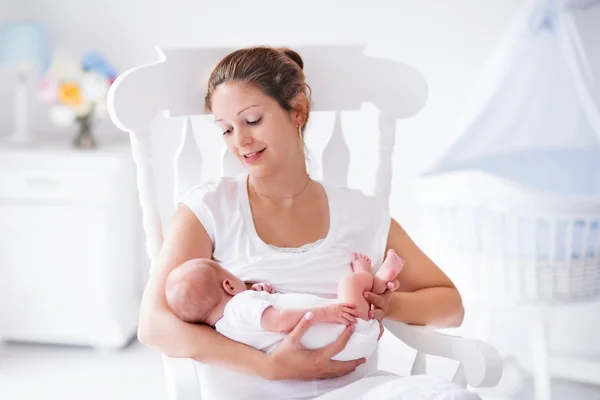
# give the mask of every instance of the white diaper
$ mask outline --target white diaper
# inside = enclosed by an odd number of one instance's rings
[[[233,297],[225,307],[223,318],[219,320],[215,326],[216,330],[225,336],[237,341],[267,352],[272,351],[288,334],[269,332],[264,330],[261,325],[262,314],[267,307],[272,306],[278,309],[295,308],[308,308],[321,306],[338,302],[333,299],[327,299],[312,295],[304,294],[272,294],[247,290]],[[336,360],[345,361],[368,357],[375,351],[380,330],[379,323],[375,320],[366,321],[359,318],[356,324],[356,328],[344,350],[332,358]],[[309,349],[317,349],[327,346],[336,340],[346,327],[342,324],[328,323],[313,325],[302,338],[301,343]]]
[[[331,359],[343,361],[355,360],[361,358],[367,358],[376,350],[380,327],[377,320],[372,320],[366,321],[362,319],[357,319],[356,328],[345,348]],[[318,349],[327,346],[336,340],[346,327],[340,324],[326,323],[316,325],[311,327],[304,336],[301,341],[302,345],[309,349]]]

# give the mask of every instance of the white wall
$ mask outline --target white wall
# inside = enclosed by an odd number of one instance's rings
[[[107,0],[103,1],[57,0],[28,0],[27,16],[38,18],[49,24],[60,51],[78,55],[86,49],[97,48],[105,52],[120,71],[154,59],[153,45],[217,45],[284,44],[292,46],[297,43],[353,42],[370,43],[369,52],[408,62],[420,70],[429,82],[430,98],[424,110],[416,117],[400,123],[394,160],[395,175],[392,213],[411,231],[418,221],[414,217],[415,210],[409,191],[410,184],[418,173],[431,164],[458,136],[454,126],[476,77],[510,20],[525,0],[452,0],[443,2],[431,0],[361,1],[354,0],[338,1],[308,0],[292,3],[271,0],[211,2],[194,0]],[[595,338],[600,336],[600,324],[583,328],[597,308],[567,312],[560,317],[560,337],[554,337],[553,346],[567,352],[600,354],[600,349]],[[180,128],[178,122],[158,118],[154,130],[155,147],[173,146],[172,133]],[[56,128],[50,127],[44,106],[37,105],[32,107],[34,127],[41,132],[56,132]],[[3,106],[0,110],[0,128],[8,126],[7,115]],[[170,175],[170,165],[166,164],[159,177],[162,181]],[[511,328],[516,341],[523,336],[515,328]],[[101,130],[114,130],[109,123],[103,123]],[[165,190],[163,203],[169,202],[169,194]],[[361,135],[355,129],[350,135]],[[576,342],[569,338],[578,334]]]
[[[15,0],[2,0],[0,3],[0,21],[6,20],[14,17],[18,15],[18,11],[20,8]]]
[[[6,134],[12,122],[11,116],[12,108],[12,102],[11,93],[13,85],[13,75],[7,70],[0,68],[0,137]],[[0,0],[0,24],[11,19],[20,17],[21,6],[19,6],[17,0]]]
[[[191,0],[134,0],[124,1],[28,0],[26,16],[40,19],[49,24],[59,52],[78,56],[86,49],[99,48],[122,70],[154,59],[153,45],[214,45],[218,44],[239,45],[263,43],[281,43],[291,45],[295,43],[348,42],[369,43],[369,53],[407,61],[423,72],[430,85],[430,98],[425,109],[415,118],[401,122],[397,139],[397,151],[395,155],[396,187],[393,200],[394,214],[410,226],[413,213],[410,196],[406,191],[412,178],[435,159],[457,136],[451,128],[470,84],[505,28],[509,20],[523,0],[455,0],[446,2],[428,1],[372,1],[367,7],[364,1],[325,2],[316,0],[306,0],[289,9],[274,0],[211,2]],[[40,133],[59,130],[50,125],[45,105],[32,103],[33,127]],[[0,115],[0,127],[7,126],[7,113]],[[112,125],[103,123],[99,130],[111,130]]]

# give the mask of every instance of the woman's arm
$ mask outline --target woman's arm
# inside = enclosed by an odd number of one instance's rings
[[[303,349],[299,343],[301,333],[307,330],[311,322],[307,320],[301,321],[293,332],[271,353],[265,353],[227,338],[208,326],[191,324],[182,321],[173,314],[167,305],[164,288],[168,274],[177,266],[186,261],[195,258],[212,258],[212,243],[206,231],[193,212],[187,206],[180,206],[176,211],[162,246],[158,261],[145,289],[141,306],[138,333],[138,337],[141,342],[156,349],[162,353],[173,357],[192,358],[203,363],[220,366],[236,371],[260,376],[267,379],[309,379],[342,376],[352,371],[365,360],[343,362],[331,361],[328,356],[335,351],[341,351],[349,339],[352,331],[346,330],[335,342],[323,349],[310,351]]]
[[[454,284],[444,273],[414,242],[397,222],[392,219],[387,244],[387,249],[393,249],[405,262],[404,266],[397,278],[400,282],[400,286],[396,291],[379,296],[368,293],[367,300],[375,304],[374,317],[378,319],[386,318],[411,324],[441,327],[455,327],[461,325],[464,315],[464,310],[461,297]]]
[[[151,275],[144,293],[141,306],[138,333],[138,337],[141,342],[169,356],[192,358],[200,362],[211,364],[221,364],[238,371],[263,376],[268,373],[260,368],[264,365],[264,354],[254,349],[231,340],[221,335],[209,326],[190,324],[182,321],[173,314],[167,305],[164,290],[166,280],[168,275],[175,267],[188,260],[196,258],[212,258],[212,243],[204,228],[190,209],[181,205],[176,211],[162,246],[156,268]]]

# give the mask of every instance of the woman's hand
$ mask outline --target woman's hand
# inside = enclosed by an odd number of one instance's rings
[[[397,279],[393,281],[387,283],[387,288],[385,292],[383,293],[390,292],[394,292],[399,288],[400,284],[399,280]]]
[[[389,300],[391,297],[390,295],[398,289],[400,284],[397,279],[387,283],[387,289],[381,294],[377,294],[370,292],[365,292],[364,295],[365,298],[370,305],[371,309],[369,313],[369,318],[376,319],[380,322],[384,319],[387,314]]]
[[[353,371],[367,360],[363,358],[351,361],[335,361],[330,359],[344,349],[354,330],[353,324],[346,328],[335,342],[323,348],[315,350],[308,350],[299,342],[314,321],[312,313],[308,313],[278,346],[273,352],[268,353],[270,365],[268,378],[272,380],[304,380],[333,378],[345,375]]]
[[[390,307],[391,300],[394,292],[385,292],[384,294],[378,295],[371,292],[365,292],[364,295],[365,299],[371,304],[371,309],[369,312],[369,318],[377,320],[381,322],[385,317]]]
[[[380,333],[377,340],[381,339],[385,329],[384,328],[382,321],[386,314],[388,307],[388,299],[382,298],[383,294],[381,295],[377,295],[371,292],[365,292],[364,295],[365,298],[369,304],[371,309],[369,313],[369,318],[376,319],[379,323],[380,329]],[[390,294],[398,289],[400,285],[398,279],[387,283],[387,288],[384,294]],[[373,298],[376,301],[372,301]]]

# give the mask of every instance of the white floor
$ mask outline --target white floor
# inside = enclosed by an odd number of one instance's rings
[[[134,399],[155,400],[165,400],[165,393],[159,354],[135,342],[123,350],[112,352],[99,352],[86,348],[15,344],[0,345],[0,400],[36,400],[40,399],[83,400],[130,400]],[[553,386],[553,400],[600,400],[600,388],[568,382],[554,381]],[[534,396],[530,380],[526,378],[518,392],[508,397],[502,397],[497,390],[485,394],[485,400],[505,399],[510,400],[533,400]]]
[[[97,352],[88,348],[44,346],[36,346],[17,344],[0,345],[0,400],[36,400],[41,399],[80,400],[131,400],[136,399],[153,400],[166,399],[162,373],[162,367],[159,355],[138,343],[134,343],[123,350],[112,352]]]

